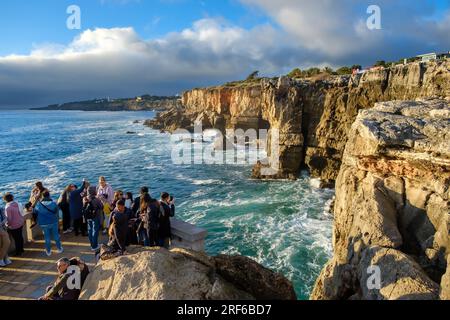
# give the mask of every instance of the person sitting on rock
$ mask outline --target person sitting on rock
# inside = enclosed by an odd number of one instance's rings
[[[77,300],[79,296],[81,287],[77,289],[78,288],[70,288],[70,277],[73,275],[67,271],[72,262],[67,258],[63,258],[59,260],[58,259],[57,264],[58,276],[54,284],[48,287],[45,295],[39,298],[39,300]]]
[[[119,251],[120,254],[124,254],[126,250],[126,245],[128,229],[128,216],[126,212],[125,201],[123,200],[119,200],[116,205],[116,209],[114,211],[111,215],[112,222],[109,231],[110,240],[109,241],[108,246],[112,247],[115,250]]]
[[[81,288],[83,288],[83,286],[90,272],[89,268],[86,264],[81,258],[77,257],[74,257],[69,260],[71,266],[78,266],[80,269],[81,281]]]

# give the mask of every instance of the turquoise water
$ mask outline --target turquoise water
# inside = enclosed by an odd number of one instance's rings
[[[307,299],[317,276],[331,254],[331,240],[332,218],[324,210],[334,193],[317,189],[305,173],[297,182],[260,182],[249,179],[251,169],[250,165],[236,166],[199,165],[179,166],[172,164],[170,137],[132,122],[150,118],[155,114],[149,112],[123,113],[98,112],[92,113],[76,112],[0,111],[0,193],[13,192],[20,201],[25,202],[35,181],[40,180],[54,193],[58,193],[69,183],[80,183],[83,177],[95,182],[100,175],[105,175],[114,188],[137,193],[141,185],[149,185],[155,198],[161,191],[167,191],[175,195],[177,203],[177,215],[183,219],[207,229],[209,233],[206,243],[207,252],[211,254],[228,253],[250,256],[266,266],[282,273],[293,281],[299,299]],[[127,135],[126,131],[135,131],[136,135]]]

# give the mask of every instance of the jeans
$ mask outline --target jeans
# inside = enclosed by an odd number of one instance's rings
[[[170,246],[171,242],[170,237],[165,237],[167,238],[159,238],[158,241],[158,246],[162,248],[169,249],[170,249]]]
[[[62,250],[61,240],[60,240],[58,223],[53,223],[55,224],[47,225],[42,225],[41,228],[43,231],[45,241],[45,245],[47,252],[51,252],[51,245],[52,237],[55,242],[58,249],[58,250]]]
[[[138,241],[143,243],[145,247],[149,247],[150,246],[150,242],[147,231],[146,229],[142,228],[139,233],[138,236]]]
[[[89,239],[91,246],[92,249],[97,249],[98,247],[98,241],[99,233],[101,226],[101,220],[100,216],[97,216],[97,217],[91,220],[87,220],[88,234]]]

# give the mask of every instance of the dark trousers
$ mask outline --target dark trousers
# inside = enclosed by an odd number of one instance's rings
[[[154,247],[158,246],[158,230],[151,229],[149,230],[148,231],[149,245],[150,247]]]
[[[71,219],[69,205],[65,204],[60,204],[59,206],[62,212],[63,224],[63,231],[67,231],[71,226]]]
[[[17,255],[22,255],[20,254],[24,253],[24,242],[23,235],[22,230],[23,232],[23,227],[20,227],[20,228],[13,230],[8,230],[9,233],[13,239],[15,243],[15,254]]]
[[[74,219],[73,221],[73,225],[75,233],[76,237],[77,236],[81,233],[84,236],[88,235],[87,234],[87,226],[85,222],[84,224],[83,218],[78,218],[80,219]]]

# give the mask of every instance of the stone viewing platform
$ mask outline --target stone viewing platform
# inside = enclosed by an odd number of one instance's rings
[[[52,285],[57,276],[56,267],[57,260],[63,257],[71,258],[74,257],[79,257],[85,261],[91,270],[95,267],[96,262],[94,253],[90,249],[89,241],[87,237],[77,237],[73,234],[61,235],[61,239],[64,250],[63,254],[56,254],[56,249],[53,243],[53,256],[47,257],[44,252],[44,240],[40,229],[37,225],[32,231],[29,228],[30,220],[27,220],[27,229],[24,228],[25,252],[21,257],[11,257],[12,263],[9,267],[0,268],[0,300],[35,300],[44,294],[47,286]],[[172,219],[173,245],[174,248],[179,248],[190,249],[196,251],[204,251],[205,239],[207,235],[207,231],[183,221],[176,219]],[[99,241],[102,243],[107,241],[106,236],[100,235]]]

